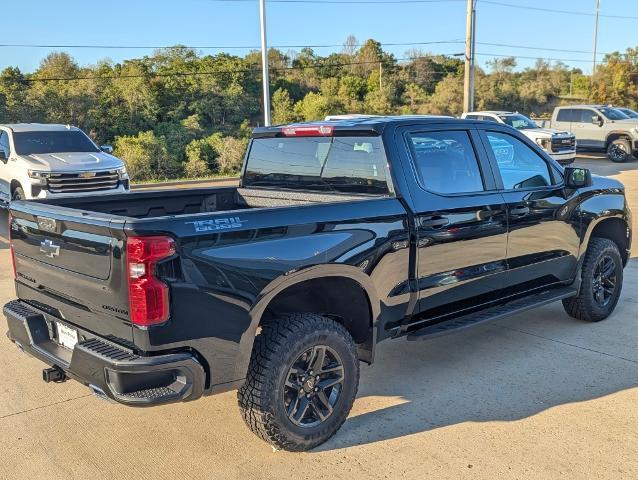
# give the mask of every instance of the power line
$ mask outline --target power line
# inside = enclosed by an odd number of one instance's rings
[[[491,0],[481,0],[481,4],[486,4],[505,7],[544,12],[555,13],[570,15],[586,16],[591,17],[595,16],[597,14],[593,13],[569,10],[564,10],[540,7],[528,6],[524,5],[514,4]],[[621,19],[625,19],[638,20],[638,16],[616,15],[610,15],[600,14],[599,17]]]
[[[113,45],[81,44],[0,44],[0,48],[63,48],[102,49],[170,49],[184,48],[199,50],[216,49],[220,50],[233,49],[251,50],[261,48],[258,46],[235,46],[225,45],[213,46],[209,45],[201,46],[177,45],[169,46],[133,45]],[[428,45],[451,44],[458,44],[463,43],[463,40],[457,39],[456,40],[440,41],[410,42],[397,42],[379,43],[384,46],[411,46]],[[294,45],[273,45],[269,48],[277,48],[281,49],[288,48],[329,48],[344,47],[343,43],[339,44]],[[366,44],[354,44],[353,47],[361,47]]]

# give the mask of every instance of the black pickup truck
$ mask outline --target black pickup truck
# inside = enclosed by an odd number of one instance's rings
[[[4,306],[11,340],[21,349],[51,366],[43,371],[45,381],[78,380],[100,397],[128,405],[147,406],[190,400],[235,388],[244,420],[254,433],[279,448],[297,451],[316,447],[334,434],[346,419],[358,390],[359,362],[373,363],[376,343],[389,338],[424,340],[562,299],[567,314],[586,321],[600,321],[612,313],[619,298],[631,241],[631,219],[622,184],[578,168],[563,168],[538,147],[512,128],[492,123],[431,117],[374,117],[255,129],[246,157],[239,187],[133,193],[128,195],[12,203],[10,215],[10,241],[18,299]]]

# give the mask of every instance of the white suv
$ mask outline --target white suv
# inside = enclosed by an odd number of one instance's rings
[[[64,125],[26,124],[0,124],[0,204],[7,204],[12,200],[22,200],[84,195],[96,195],[129,192],[129,179],[124,163],[119,159],[111,155],[112,148],[108,146],[99,147],[79,128]]]
[[[496,111],[464,112],[460,118],[489,121],[508,125],[518,130],[540,146],[551,156],[557,161],[563,165],[571,164],[575,159],[576,155],[576,136],[569,132],[538,127],[535,122],[523,115],[516,112]]]

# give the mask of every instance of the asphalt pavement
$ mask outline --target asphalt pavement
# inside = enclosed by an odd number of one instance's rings
[[[638,478],[638,321],[638,259],[631,261],[626,271],[622,298],[614,315],[603,323],[589,324],[569,318],[558,303],[460,333],[423,342],[390,341],[380,344],[376,364],[362,367],[361,387],[352,413],[338,434],[321,448],[305,454],[277,453],[250,433],[239,416],[233,392],[188,403],[147,409],[134,409],[107,403],[91,396],[86,388],[72,381],[61,384],[44,384],[41,379],[42,363],[23,354],[2,335],[0,349],[0,479],[101,479],[124,478],[149,479],[251,479],[470,478],[477,479]],[[624,181],[633,210],[638,213],[638,161],[617,165],[600,158],[580,158],[577,164]],[[6,215],[0,214],[0,234],[0,305],[14,297],[6,235]],[[0,330],[7,327],[1,318]]]

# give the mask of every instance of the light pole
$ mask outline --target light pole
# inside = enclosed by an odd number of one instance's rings
[[[474,94],[475,52],[475,0],[467,0],[466,25],[465,63],[464,86],[464,96],[463,109],[465,113],[474,110]]]
[[[596,68],[597,44],[598,28],[599,18],[600,0],[596,0],[595,19],[594,31],[593,42],[593,49],[592,72],[592,80],[595,73]]]
[[[271,117],[270,94],[269,79],[268,56],[267,38],[266,29],[266,21],[265,0],[259,0],[260,10],[261,42],[262,64],[263,99],[264,117],[264,126],[271,126]]]

